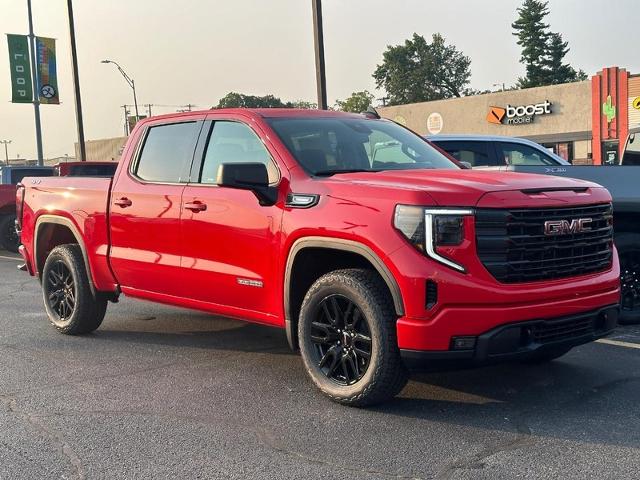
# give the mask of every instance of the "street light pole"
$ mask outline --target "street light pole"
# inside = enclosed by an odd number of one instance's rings
[[[101,63],[107,64],[111,63],[115,65],[133,91],[134,102],[134,106],[136,117],[136,122],[138,121],[139,117],[137,98],[136,94],[135,83],[133,79],[131,79],[117,62],[109,60],[102,60]]]
[[[80,89],[78,66],[75,35],[75,31],[73,11],[72,0],[67,0],[69,24],[69,29],[71,49],[73,75],[74,93],[75,98],[76,118],[80,161],[86,161],[86,151],[84,135],[83,120]]]
[[[5,152],[6,165],[8,166],[9,164],[8,147],[8,143],[9,144],[13,142],[10,140],[2,140],[0,143],[4,144]]]
[[[36,143],[37,149],[38,163],[39,167],[44,165],[41,125],[40,112],[38,72],[36,68],[36,41],[33,29],[33,25],[31,0],[27,0],[29,29],[30,57],[32,73],[33,91],[33,99],[35,122]]]
[[[324,44],[321,0],[312,0],[314,37],[315,52],[316,74],[318,108],[327,111],[328,107],[326,85],[325,59],[324,54]]]

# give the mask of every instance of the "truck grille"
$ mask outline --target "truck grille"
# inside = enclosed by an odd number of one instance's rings
[[[612,208],[611,204],[595,205],[565,208],[519,209],[478,209],[475,216],[477,249],[480,260],[487,269],[500,283],[517,283],[567,278],[606,270],[611,265],[613,249],[613,237]],[[586,218],[591,218],[590,229],[585,232],[545,235],[545,221],[564,221],[570,222]]]

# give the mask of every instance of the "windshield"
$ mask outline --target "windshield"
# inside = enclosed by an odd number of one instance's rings
[[[309,173],[316,175],[331,174],[352,171],[375,171],[409,169],[458,169],[457,165],[417,135],[391,121],[360,118],[271,118],[267,120],[295,158]]]

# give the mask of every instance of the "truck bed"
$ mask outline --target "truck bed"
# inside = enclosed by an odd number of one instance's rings
[[[50,229],[43,231],[37,228],[36,219],[42,219],[49,215],[61,216],[77,237],[77,240],[86,250],[93,282],[96,288],[107,290],[116,284],[108,264],[109,241],[108,208],[110,187],[112,182],[112,178],[58,177],[33,177],[22,180],[25,190],[22,229],[22,242],[29,256],[35,259],[38,266],[41,262],[41,256],[48,252],[38,251],[35,237],[57,234]]]

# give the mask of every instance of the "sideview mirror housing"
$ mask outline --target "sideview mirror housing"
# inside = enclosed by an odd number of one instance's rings
[[[259,163],[222,163],[219,168],[217,178],[217,185],[226,187],[252,191],[258,199],[261,205],[274,205],[277,200],[277,188],[269,185],[268,171],[266,165]]]

